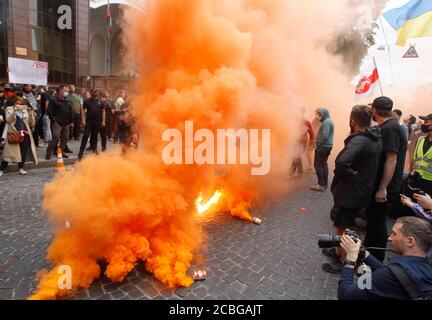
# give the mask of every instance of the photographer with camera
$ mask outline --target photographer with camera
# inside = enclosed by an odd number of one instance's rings
[[[350,118],[351,135],[345,140],[345,147],[338,156],[336,160],[335,175],[331,188],[332,193],[334,197],[334,206],[331,212],[331,218],[337,230],[337,235],[342,235],[346,229],[352,228],[355,223],[355,219],[359,212],[366,208],[372,195],[374,183],[382,150],[381,134],[378,128],[371,128],[372,112],[370,107],[363,105],[353,107]],[[326,263],[321,267],[327,272],[335,274],[339,274],[343,268],[344,252],[340,248],[335,249],[323,250],[323,254],[335,259],[334,263]]]
[[[360,289],[359,285],[354,281],[354,274],[356,266],[363,261],[358,261],[362,246],[362,242],[348,235],[343,235],[340,240],[340,245],[347,254],[338,289],[338,300],[380,300],[384,299],[401,300],[432,300],[432,264],[427,254],[432,245],[432,226],[427,221],[414,217],[405,217],[397,220],[393,228],[389,239],[392,251],[400,256],[391,257],[388,266],[384,265],[366,251],[364,261],[372,270],[372,288]]]

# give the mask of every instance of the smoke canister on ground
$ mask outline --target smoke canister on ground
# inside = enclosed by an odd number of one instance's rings
[[[262,223],[262,219],[255,217],[254,217],[252,222],[257,225],[261,225]]]

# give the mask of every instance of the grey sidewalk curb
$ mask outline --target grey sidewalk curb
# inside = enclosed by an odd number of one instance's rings
[[[37,166],[33,163],[26,163],[25,166],[25,170],[35,170],[40,169],[55,168],[57,164],[57,157],[53,157],[50,161],[48,161],[44,159],[43,160],[39,160],[39,164]],[[64,159],[64,162],[65,166],[74,165],[78,160],[77,156],[73,156],[68,159]],[[10,173],[17,172],[18,170],[18,165],[16,164],[10,164],[6,170],[5,169],[5,173]]]

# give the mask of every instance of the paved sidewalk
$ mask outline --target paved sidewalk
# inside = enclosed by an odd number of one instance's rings
[[[207,280],[195,283],[192,287],[170,291],[145,270],[143,264],[139,264],[135,270],[120,284],[112,283],[103,276],[88,289],[80,291],[73,299],[202,299],[213,300],[236,299],[306,299],[336,299],[338,277],[325,273],[321,268],[322,263],[328,261],[321,254],[317,244],[317,234],[335,232],[328,215],[331,205],[331,196],[329,192],[313,193],[306,187],[316,179],[311,175],[307,175],[303,182],[296,180],[296,193],[269,205],[267,209],[253,210],[253,215],[263,218],[263,224],[259,226],[234,219],[229,214],[221,214],[209,217],[204,229],[208,237],[208,248],[200,254],[206,259],[206,265],[193,265],[189,271],[205,269],[207,273]],[[55,173],[53,169],[31,170],[26,178],[13,174],[7,174],[2,177],[0,188],[0,202],[2,206],[0,217],[0,299],[24,299],[33,292],[37,284],[36,274],[43,268],[50,268],[45,259],[47,250],[52,238],[52,228],[41,208],[44,185],[52,179]],[[310,210],[304,214],[298,209],[305,207]]]
[[[38,157],[39,164],[37,166],[33,163],[26,163],[25,168],[27,170],[39,169],[55,167],[57,162],[57,157],[53,155],[50,161],[47,161],[45,158],[47,146],[40,140],[40,147],[36,149]],[[64,160],[65,165],[73,165],[78,159],[78,155],[81,143],[81,141],[69,141],[68,146],[73,152],[73,154],[67,154],[69,158]],[[17,164],[10,164],[5,173],[9,173],[18,171],[18,167]],[[107,149],[110,150],[117,148],[120,148],[119,145],[113,144],[110,140],[107,144]],[[99,148],[99,152],[101,152],[100,138],[98,144]]]

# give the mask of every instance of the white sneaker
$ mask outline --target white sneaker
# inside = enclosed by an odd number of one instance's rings
[[[4,174],[3,171],[0,170],[0,177]]]
[[[20,175],[27,175],[28,174],[24,169],[20,169],[19,172]]]

